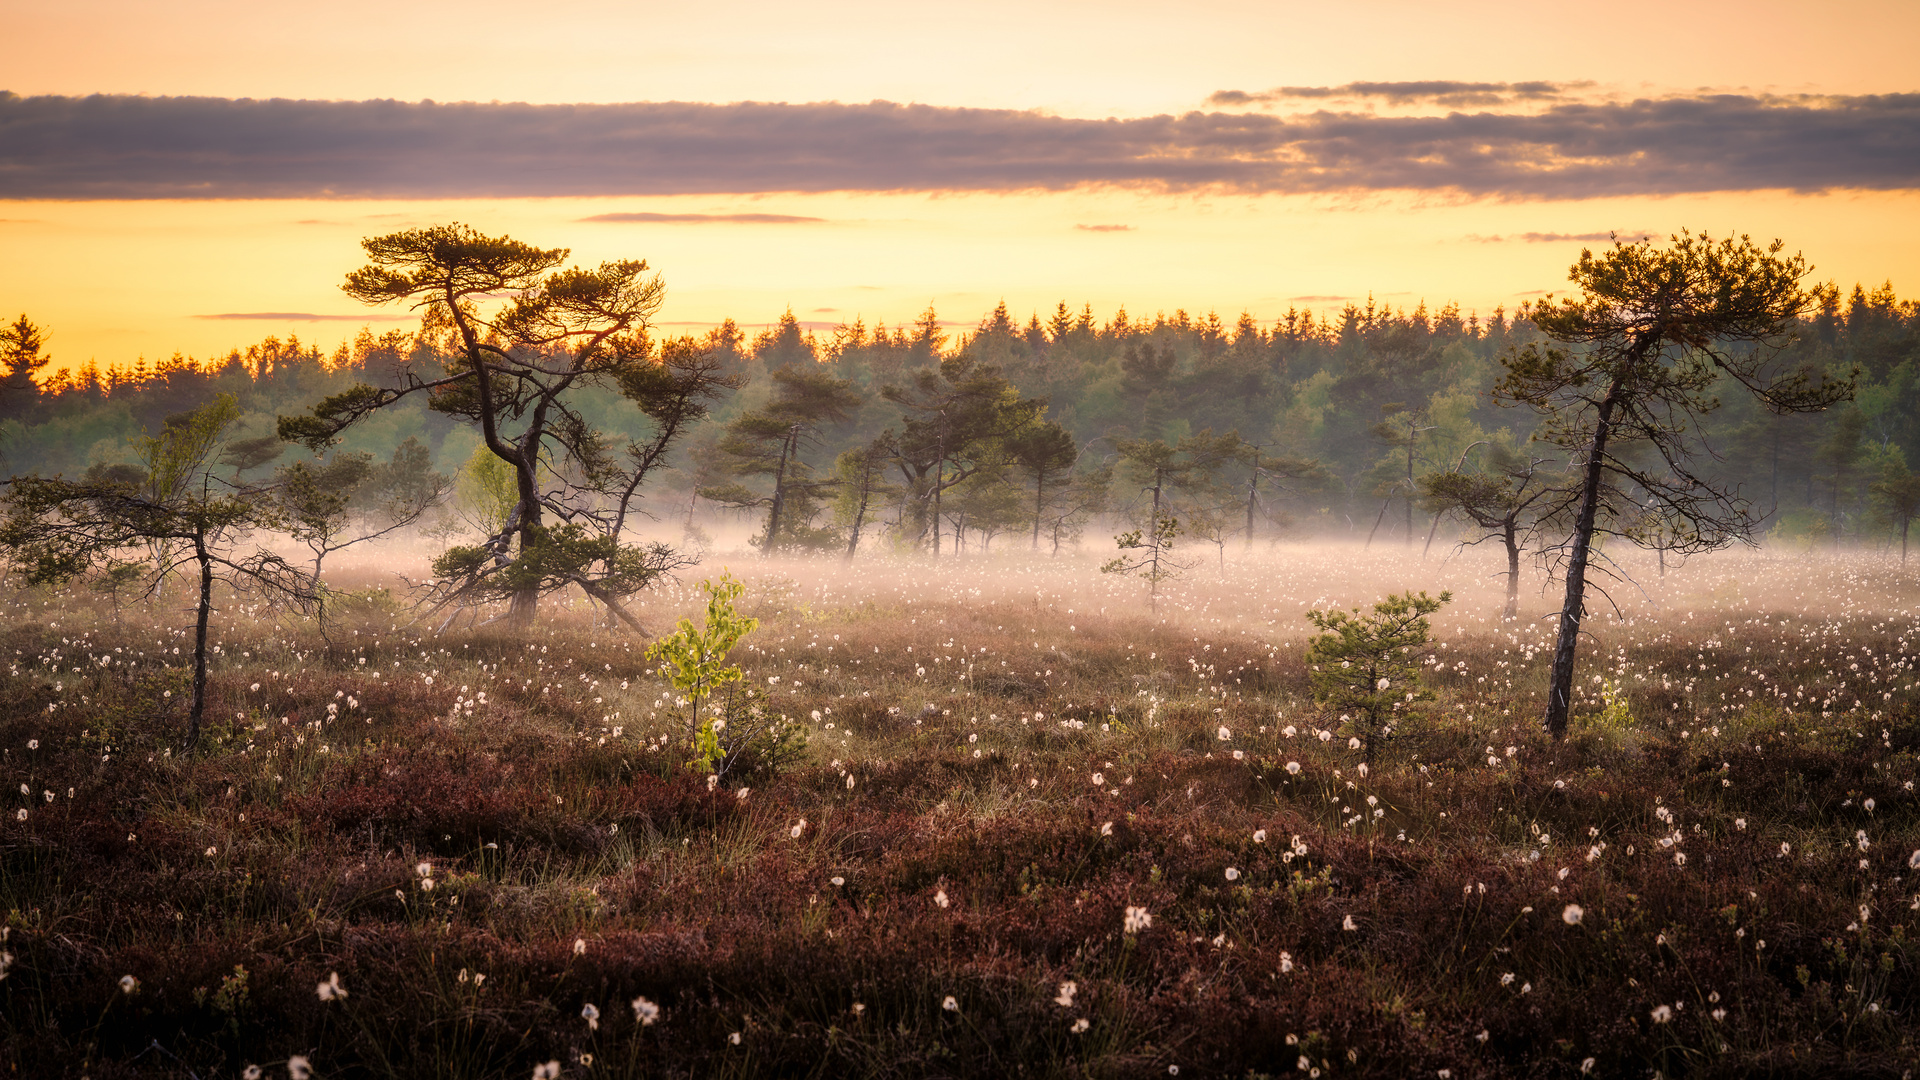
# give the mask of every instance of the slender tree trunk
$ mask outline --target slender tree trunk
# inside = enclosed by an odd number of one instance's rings
[[[1907,562],[1908,552],[1908,535],[1911,518],[1907,518],[1903,517],[1902,523],[1901,544],[1901,565],[1903,570]]]
[[[860,537],[871,491],[872,462],[864,458],[855,515],[850,531],[849,541],[845,557],[849,562],[854,557]]]
[[[795,439],[795,431],[791,429],[782,444],[781,457],[777,467],[775,488],[773,494],[767,531],[763,544],[763,556],[770,557],[775,549],[781,515],[785,499],[785,474]]]
[[[1162,551],[1162,544],[1159,532],[1162,478],[1163,474],[1161,469],[1156,470],[1149,534],[1152,540],[1150,571],[1150,610],[1157,610],[1157,588],[1160,575],[1158,566]]]
[[[1377,531],[1384,519],[1384,515],[1390,507],[1392,499],[1390,495],[1383,503],[1380,511],[1363,547],[1363,551],[1368,550]]]
[[[1444,512],[1435,512],[1426,541],[1423,547],[1422,556],[1423,561],[1427,557],[1436,534],[1438,525]]]
[[[1515,524],[1510,518],[1506,523],[1503,537],[1506,549],[1507,559],[1506,603],[1502,619],[1511,620],[1517,617],[1518,582],[1520,549],[1517,541]]]
[[[194,536],[195,554],[200,570],[200,587],[196,621],[192,699],[186,745],[190,750],[197,746],[205,705],[205,695],[207,676],[207,640],[213,579],[212,560],[206,545],[204,531]]]
[[[935,482],[933,497],[934,504],[932,525],[933,533],[933,554],[936,559],[941,555],[941,525],[944,461],[943,457],[936,465]]]
[[[1246,517],[1245,549],[1250,551],[1254,534],[1258,471],[1257,460],[1250,481]]]
[[[1407,494],[1405,498],[1405,545],[1410,551],[1413,533],[1413,508],[1415,487],[1413,477],[1413,451],[1415,435],[1410,425],[1406,472]]]
[[[1040,470],[1036,474],[1036,509],[1032,539],[1032,550],[1037,552],[1039,548],[1042,520],[1044,512],[1044,486],[1045,472]]]
[[[1557,740],[1564,739],[1570,714],[1573,673],[1581,621],[1584,613],[1584,588],[1592,535],[1596,523],[1610,422],[1621,384],[1618,378],[1597,408],[1593,441],[1589,448],[1581,494],[1565,576],[1566,588],[1559,624],[1544,721],[1545,729]]]

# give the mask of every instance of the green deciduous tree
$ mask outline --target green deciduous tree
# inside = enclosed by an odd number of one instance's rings
[[[724,729],[728,726],[722,717],[701,720],[700,706],[723,688],[738,683],[743,677],[741,669],[728,663],[728,654],[744,636],[757,628],[758,620],[741,615],[734,606],[745,587],[724,570],[720,582],[702,581],[707,598],[704,622],[698,626],[683,617],[674,631],[648,647],[647,658],[661,665],[660,671],[685,698],[681,701],[688,709],[689,744],[702,768],[723,774],[727,756]],[[734,738],[747,734],[735,731]]]
[[[1714,482],[1699,466],[1712,455],[1700,441],[1698,420],[1719,406],[1718,389],[1732,383],[1777,411],[1817,411],[1848,397],[1853,383],[1808,370],[1781,371],[1776,361],[1808,303],[1800,284],[1809,269],[1800,255],[1782,256],[1779,241],[1763,249],[1745,237],[1719,240],[1683,233],[1666,246],[1619,242],[1599,256],[1585,250],[1569,274],[1580,294],[1536,305],[1531,319],[1550,342],[1519,347],[1502,358],[1506,370],[1494,393],[1504,403],[1530,406],[1545,418],[1540,436],[1573,454],[1579,477],[1572,527],[1559,560],[1566,585],[1544,723],[1556,739],[1565,735],[1594,534],[1652,510],[1684,530],[1671,546],[1683,552],[1709,550],[1749,537],[1757,519],[1737,490]]]
[[[1365,761],[1372,763],[1378,743],[1388,738],[1408,718],[1415,703],[1433,699],[1432,692],[1420,684],[1421,661],[1412,654],[1431,640],[1428,617],[1452,599],[1448,591],[1433,599],[1423,592],[1390,595],[1363,615],[1360,608],[1309,612],[1305,616],[1321,633],[1310,640],[1305,657],[1315,702],[1330,713],[1338,712],[1351,737],[1361,741]]]

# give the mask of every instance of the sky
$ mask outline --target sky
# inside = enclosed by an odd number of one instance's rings
[[[360,309],[338,289],[367,236],[449,221],[570,250],[579,262],[642,257],[666,279],[663,330],[696,330],[729,316],[752,328],[791,310],[806,324],[908,322],[927,307],[965,327],[1004,299],[1016,316],[1090,304],[1098,318],[1184,309],[1275,320],[1289,308],[1336,309],[1350,299],[1488,310],[1560,289],[1579,250],[1621,236],[1743,232],[1805,252],[1819,280],[1920,285],[1920,4],[1620,2],[1603,8],[1509,3],[974,3],[966,5],[574,2],[558,12],[484,0],[454,3],[0,0],[10,43],[0,96],[0,313],[24,312],[46,328],[57,365],[222,353],[274,333],[331,347],[359,330],[408,326],[406,312]]]

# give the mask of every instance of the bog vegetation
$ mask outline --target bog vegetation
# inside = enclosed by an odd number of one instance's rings
[[[749,345],[732,322],[701,338],[650,336],[663,284],[636,260],[568,269],[567,253],[447,225],[370,239],[349,294],[422,311],[417,333],[361,337],[330,357],[276,340],[212,363],[44,373],[46,336],[24,316],[0,334],[8,664],[0,689],[0,773],[17,804],[0,826],[0,1000],[16,1072],[112,1075],[1446,1075],[1886,1073],[1911,1062],[1920,856],[1914,801],[1916,599],[1904,545],[1919,504],[1915,307],[1884,289],[1842,297],[1779,247],[1685,235],[1583,255],[1573,297],[1488,316],[1367,306],[1275,323],[1057,312],[1020,328],[1003,308],[953,343],[931,309],[910,329],[845,325],[821,340],[788,316]]]
[[[0,746],[9,805],[0,833],[7,1064],[21,1075],[284,1076],[298,1057],[318,1076],[526,1077],[554,1061],[561,1076],[843,1075],[1332,1076],[1898,1075],[1914,1061],[1920,891],[1916,685],[1920,593],[1883,558],[1715,555],[1672,573],[1624,618],[1589,619],[1594,661],[1562,743],[1540,729],[1552,623],[1502,620],[1498,561],[1291,548],[1171,583],[1150,615],[1132,582],[1098,574],[1096,560],[739,561],[740,596],[669,584],[635,606],[649,620],[752,627],[727,654],[742,680],[694,715],[690,678],[576,603],[525,635],[496,628],[434,636],[373,599],[338,618],[332,644],[265,604],[237,606],[217,639],[201,751],[178,752],[187,640],[172,625],[79,590],[11,595]],[[1362,609],[1412,577],[1453,591],[1392,686],[1431,695],[1367,756],[1355,728],[1314,694],[1306,613]],[[714,746],[762,717],[753,739]]]

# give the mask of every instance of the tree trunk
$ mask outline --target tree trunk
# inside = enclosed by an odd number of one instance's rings
[[[1431,544],[1437,533],[1437,528],[1444,512],[1436,512],[1431,523],[1429,533],[1422,551],[1423,562],[1430,552]]]
[[[1155,480],[1149,534],[1152,541],[1150,571],[1150,610],[1157,610],[1157,588],[1160,574],[1158,566],[1161,554],[1161,539],[1158,532],[1160,519],[1161,493],[1163,470],[1157,468]]]
[[[1516,537],[1516,525],[1510,518],[1506,523],[1503,537],[1506,549],[1508,567],[1506,589],[1506,603],[1502,619],[1511,620],[1517,617],[1518,578],[1520,549]]]
[[[872,464],[870,460],[864,460],[861,475],[855,516],[850,531],[849,541],[845,557],[849,562],[854,557],[860,537],[871,490]]]
[[[1245,542],[1244,546],[1247,551],[1251,550],[1254,533],[1258,470],[1256,448],[1256,461],[1253,477],[1250,481],[1247,508]]]
[[[1044,512],[1044,485],[1045,471],[1038,471],[1036,475],[1036,510],[1033,529],[1032,542],[1032,550],[1037,552],[1039,548],[1042,520]]]
[[[1407,471],[1406,475],[1407,491],[1405,502],[1405,545],[1410,551],[1413,533],[1413,514],[1414,494],[1417,489],[1413,477],[1413,465],[1415,432],[1410,422],[1407,461]]]
[[[1566,589],[1561,611],[1544,721],[1545,729],[1557,740],[1564,739],[1570,714],[1573,673],[1580,626],[1584,611],[1584,586],[1593,530],[1596,523],[1611,416],[1622,381],[1617,379],[1597,408],[1594,437],[1590,446],[1565,577]]]
[[[932,526],[933,554],[936,559],[941,555],[941,526],[944,462],[943,457],[936,465],[933,495],[933,513]]]
[[[651,637],[650,632],[627,611],[610,592],[582,576],[574,574],[574,580],[590,597],[605,605],[610,616],[619,620],[643,637]]]
[[[197,612],[192,697],[186,746],[190,750],[197,746],[205,705],[205,695],[207,676],[207,639],[213,579],[212,561],[203,530],[194,536],[195,556],[200,568],[200,588]]]
[[[1384,519],[1384,515],[1390,507],[1392,499],[1390,495],[1383,503],[1380,511],[1363,547],[1363,551],[1368,550],[1377,531]]]
[[[768,527],[763,544],[763,556],[771,556],[775,548],[781,514],[785,499],[785,472],[795,438],[795,431],[791,429],[782,444],[781,456],[776,473],[776,481],[771,503]]]

